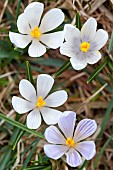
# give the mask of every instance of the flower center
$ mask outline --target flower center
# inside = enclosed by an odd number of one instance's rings
[[[42,96],[39,96],[37,102],[36,101],[36,105],[39,109],[44,106],[45,106],[46,102],[43,100]]]
[[[37,27],[33,27],[35,28],[30,32],[31,36],[39,39],[41,35],[40,29],[36,26]]]
[[[75,144],[75,141],[71,138],[67,138],[66,143],[67,146],[73,148],[74,148]]]
[[[90,47],[90,43],[86,42],[82,42],[80,45],[80,50],[83,52],[87,52],[88,51]]]

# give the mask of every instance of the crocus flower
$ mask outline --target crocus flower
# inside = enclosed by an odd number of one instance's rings
[[[82,162],[81,155],[87,160],[89,160],[93,158],[96,152],[95,145],[96,144],[92,141],[82,141],[91,135],[96,131],[97,127],[97,125],[95,121],[90,119],[84,119],[79,122],[77,126],[76,130],[74,130],[75,126],[76,117],[76,113],[75,113],[71,111],[65,111],[61,116],[58,122],[58,125],[62,132],[62,133],[54,126],[52,126],[52,125],[47,128],[45,132],[45,136],[46,140],[51,144],[45,144],[44,147],[45,154],[49,157],[56,160],[63,156],[65,153],[66,157],[66,161],[71,167],[75,167],[80,165]]]
[[[49,48],[55,49],[59,47],[62,43],[64,39],[64,36],[63,31],[60,31],[52,33],[46,33],[53,30],[59,26],[64,20],[64,16],[63,12],[59,9],[55,8],[46,13],[42,19],[41,21],[41,19],[44,8],[44,4],[39,2],[33,2],[27,6],[22,14],[18,17],[17,23],[18,31],[22,34],[11,32],[9,32],[9,36],[11,41],[15,46],[21,48],[25,48],[30,42],[31,44],[28,50],[29,56],[34,57],[39,57],[43,55],[46,51],[46,46]]]
[[[97,50],[99,50],[104,46],[108,39],[108,34],[105,30],[101,29],[100,29],[96,32],[97,27],[97,23],[95,19],[91,17],[92,18],[89,18],[83,26],[81,30],[81,31],[77,28],[74,26],[70,24],[66,24],[64,27],[64,32],[65,42],[61,45],[60,52],[60,53],[69,57],[70,57],[70,61],[72,65],[72,67],[76,70],[80,70],[86,67],[88,63],[89,64],[94,64],[98,62],[101,58],[101,53]]]
[[[30,111],[30,112],[27,117],[27,127],[31,129],[37,129],[41,124],[41,114],[46,124],[50,125],[51,124],[56,124],[58,121],[59,117],[60,117],[62,112],[51,108],[51,107],[55,108],[54,107],[62,106],[60,105],[64,104],[67,99],[67,94],[64,90],[60,90],[48,95],[54,83],[54,79],[50,76],[46,74],[42,74],[38,76],[37,81],[37,93],[33,85],[27,80],[23,79],[20,81],[19,88],[20,94],[26,99],[23,99],[19,97],[13,96],[12,100],[12,104],[16,112],[17,112],[20,114],[22,114]]]

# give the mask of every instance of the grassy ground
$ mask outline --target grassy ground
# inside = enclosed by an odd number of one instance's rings
[[[68,92],[69,96],[68,100],[65,105],[61,109],[62,111],[67,110],[74,110],[77,114],[77,122],[85,117],[95,119],[98,125],[96,133],[90,138],[96,141],[97,152],[95,157],[90,161],[85,161],[83,166],[78,168],[70,168],[61,160],[57,162],[50,160],[44,156],[43,147],[45,141],[41,138],[40,142],[34,134],[26,132],[2,119],[0,119],[0,170],[8,169],[9,170],[29,169],[29,166],[35,166],[30,169],[40,169],[47,170],[51,169],[51,165],[55,170],[57,165],[59,170],[84,169],[91,170],[95,169],[100,170],[113,170],[113,140],[112,136],[113,132],[113,110],[112,112],[113,104],[113,62],[112,53],[108,56],[108,48],[110,40],[108,42],[101,51],[102,55],[102,59],[97,64],[89,66],[83,70],[79,71],[76,71],[71,68],[66,71],[58,77],[56,79],[54,89],[64,89]],[[17,17],[32,0],[17,1],[11,0],[1,0],[0,3],[0,112],[6,116],[21,123],[25,121],[27,114],[20,116],[13,110],[11,103],[12,96],[15,95],[19,96],[18,86],[19,82],[22,78],[26,78],[26,68],[25,61],[30,61],[32,72],[34,80],[36,80],[37,75],[41,73],[46,73],[52,75],[58,70],[67,59],[67,57],[62,56],[59,52],[59,50],[48,50],[44,56],[40,58],[32,58],[28,57],[27,50],[15,49],[15,50],[8,37],[9,29],[17,32],[16,21]],[[99,28],[105,29],[109,34],[109,39],[111,35],[113,26],[113,4],[112,0],[79,0],[75,1],[67,0],[60,0],[56,1],[50,0],[41,0],[45,5],[45,12],[52,8],[57,7],[62,9],[66,16],[65,23],[75,23],[75,17],[77,10],[81,15],[82,24],[91,16],[97,19]],[[87,84],[88,79],[97,67],[102,64],[106,62],[102,70],[91,82]],[[46,126],[44,123],[38,131],[43,132]],[[35,162],[30,162],[39,160],[39,165]],[[59,30],[63,28],[64,23],[59,29]]]

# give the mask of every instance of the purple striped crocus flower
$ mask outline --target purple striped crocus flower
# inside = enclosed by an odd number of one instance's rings
[[[62,132],[61,132],[54,126],[50,126],[46,129],[45,133],[45,137],[49,144],[45,144],[44,147],[45,154],[50,158],[57,160],[58,159],[64,155],[66,155],[66,163],[72,167],[76,167],[82,164],[82,156],[87,160],[89,160],[93,158],[96,152],[96,149],[94,141],[82,141],[91,135],[96,131],[97,127],[95,120],[88,119],[84,119],[79,122],[77,126],[76,130],[74,130],[75,126],[76,118],[76,113],[75,113],[71,111],[64,111],[62,115],[59,120],[58,125]]]

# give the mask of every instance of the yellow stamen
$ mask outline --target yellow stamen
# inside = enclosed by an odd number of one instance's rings
[[[75,144],[75,141],[71,138],[67,138],[66,143],[67,146],[73,148],[74,148]]]
[[[41,35],[40,29],[36,26],[37,27],[33,27],[35,28],[30,32],[31,36],[39,39]]]
[[[43,100],[42,96],[39,96],[37,102],[36,101],[36,105],[39,109],[44,106],[45,106],[46,102]]]
[[[80,50],[83,52],[88,52],[88,51],[90,47],[90,43],[86,42],[82,42],[80,45]]]

